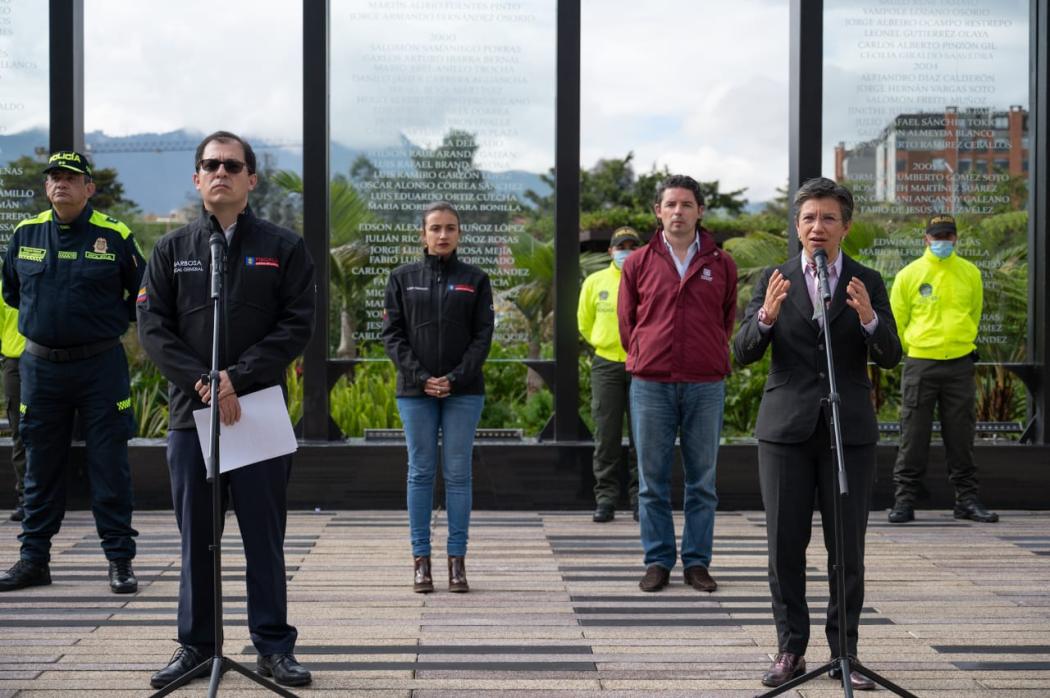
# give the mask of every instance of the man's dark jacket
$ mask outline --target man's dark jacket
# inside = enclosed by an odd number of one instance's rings
[[[482,367],[490,349],[494,328],[493,296],[488,276],[480,268],[458,261],[454,251],[446,260],[425,253],[422,261],[398,267],[390,275],[386,291],[384,321],[382,335],[386,352],[397,368],[397,396],[402,397],[423,396],[426,380],[432,377],[448,377],[452,385],[452,394],[484,394]]]
[[[261,219],[247,209],[239,215],[228,253],[225,293],[226,332],[220,344],[220,367],[226,370],[238,396],[283,383],[287,366],[303,351],[312,332],[315,304],[314,266],[301,236]],[[214,217],[205,212],[200,218],[160,239],[153,250],[137,301],[139,338],[147,353],[170,382],[170,429],[194,428],[192,411],[204,407],[193,386],[210,369],[213,320],[209,237],[221,229]]]
[[[772,342],[772,359],[754,433],[759,440],[779,443],[800,443],[814,434],[821,409],[821,401],[828,393],[826,358],[823,346],[826,337],[813,316],[813,307],[798,255],[776,268],[791,282],[788,295],[781,305],[779,315],[767,333],[762,333],[758,326],[757,314],[763,303],[773,268],[765,269],[757,285],[733,344],[734,354],[740,363],[749,364],[759,360]],[[900,361],[902,351],[884,283],[879,274],[844,255],[842,271],[828,311],[837,386],[841,401],[840,408],[843,445],[852,446],[875,444],[878,438],[876,415],[871,400],[867,362],[869,358],[881,368],[892,368]],[[863,331],[857,312],[846,304],[846,289],[852,277],[858,277],[865,285],[878,320],[877,328],[870,337]]]

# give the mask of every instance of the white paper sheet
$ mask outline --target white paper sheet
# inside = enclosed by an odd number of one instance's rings
[[[220,424],[219,441],[220,472],[225,473],[241,467],[295,452],[298,446],[282,392],[280,386],[273,386],[256,392],[240,396],[241,417],[234,425]],[[210,406],[193,412],[194,418],[203,456],[206,463],[210,448]]]

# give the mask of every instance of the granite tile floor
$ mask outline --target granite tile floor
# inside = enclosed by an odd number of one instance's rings
[[[701,594],[684,585],[679,568],[664,592],[646,595],[636,587],[643,570],[636,523],[623,511],[612,524],[593,524],[588,512],[474,512],[468,566],[471,594],[451,595],[441,573],[433,595],[413,594],[405,513],[376,511],[291,512],[286,546],[291,621],[299,628],[298,658],[314,672],[315,682],[298,695],[442,698],[464,696],[750,696],[761,692],[759,678],[776,650],[765,571],[764,525],[762,512],[719,512],[712,572],[721,586],[715,594]],[[861,628],[861,659],[871,667],[920,696],[969,697],[1050,696],[1050,512],[1007,511],[995,526],[956,521],[944,511],[922,511],[914,524],[890,526],[883,512],[874,512],[868,536],[866,605]],[[149,675],[166,663],[174,648],[180,543],[171,512],[137,512],[139,551],[135,564],[141,590],[131,597],[109,594],[104,561],[89,511],[70,512],[54,542],[51,586],[0,594],[0,696],[147,696]],[[243,556],[232,515],[224,539],[227,655],[254,666],[246,624]],[[808,561],[815,635],[807,658],[815,666],[829,657],[821,618],[827,598],[826,565],[817,519]],[[17,523],[0,524],[0,565],[5,568],[17,558]],[[228,673],[219,695],[270,695],[242,677]],[[843,691],[824,677],[788,696],[839,696]],[[445,519],[435,515],[435,569],[444,571]],[[207,682],[198,680],[174,695],[204,696]]]

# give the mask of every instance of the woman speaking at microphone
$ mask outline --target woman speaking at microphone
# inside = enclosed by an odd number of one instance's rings
[[[421,594],[433,591],[430,527],[434,485],[440,445],[448,524],[447,550],[450,592],[469,592],[465,564],[472,499],[472,451],[475,432],[484,404],[483,364],[489,352],[494,328],[493,298],[489,278],[481,269],[457,260],[456,252],[461,235],[459,214],[451,204],[441,201],[430,204],[423,212],[421,238],[424,248],[422,260],[396,268],[389,277],[385,297],[385,315],[382,335],[386,352],[397,368],[397,403],[407,442],[408,458],[407,498],[414,569],[413,590]]]

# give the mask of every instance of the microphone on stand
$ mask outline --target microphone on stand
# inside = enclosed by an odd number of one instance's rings
[[[829,281],[827,252],[822,248],[817,248],[813,254],[813,260],[815,264],[817,272],[818,292],[824,303],[829,303],[832,297]]]
[[[213,298],[217,298],[221,290],[221,278],[225,271],[225,265],[227,245],[227,240],[225,236],[222,232],[217,231],[212,233],[209,239],[209,244],[211,252],[212,276],[212,280],[211,293]]]

